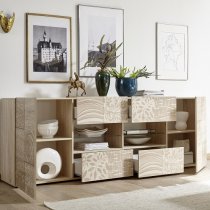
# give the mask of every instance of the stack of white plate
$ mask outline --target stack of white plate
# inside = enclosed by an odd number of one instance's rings
[[[54,119],[52,120],[47,120],[43,121],[38,124],[38,130],[39,134],[43,137],[41,138],[53,138],[56,133],[57,133],[58,129],[58,120]]]
[[[78,134],[82,136],[89,137],[98,137],[102,136],[106,131],[107,133],[108,128],[102,129],[95,127],[91,128],[79,129],[77,128],[75,129]]]

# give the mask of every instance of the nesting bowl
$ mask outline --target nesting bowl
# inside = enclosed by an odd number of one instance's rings
[[[58,120],[45,120],[47,121],[43,121],[38,124],[38,132],[42,137],[43,138],[53,138],[56,134],[58,130]]]

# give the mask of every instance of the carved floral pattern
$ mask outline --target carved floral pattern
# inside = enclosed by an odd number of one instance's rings
[[[84,153],[82,156],[82,182],[86,182],[93,181],[108,179],[121,177],[132,176],[133,174],[132,150],[114,150],[112,151],[94,152],[88,153]]]
[[[104,121],[105,123],[112,122],[114,123],[127,122],[128,118],[128,99],[125,97],[107,97],[105,98],[104,113]]]
[[[176,99],[172,97],[156,97],[147,96],[143,97],[132,97],[132,122],[147,122],[166,121],[175,121],[176,119]]]
[[[146,177],[162,175],[180,173],[182,173],[184,169],[184,148],[179,147],[181,148],[169,148],[150,150],[139,151],[139,178],[142,177]]]

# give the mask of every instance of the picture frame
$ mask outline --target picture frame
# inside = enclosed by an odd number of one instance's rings
[[[115,43],[116,46],[124,42],[124,10],[116,8],[101,7],[82,5],[78,5],[78,21],[79,25],[78,29],[79,35],[79,40],[78,69],[79,67],[78,73],[80,77],[94,77],[98,69],[97,66],[91,67],[86,67],[85,69],[81,69],[87,61],[89,61],[94,58],[99,50],[97,47],[98,46],[103,35],[105,35],[103,40],[104,46],[108,43],[111,44]],[[124,49],[123,44],[116,53],[116,56],[120,56],[116,60],[110,67],[116,67],[118,70],[120,66],[124,66]]]
[[[174,25],[161,23],[157,23],[156,28],[156,79],[161,80],[188,80],[188,26],[184,25]]]
[[[72,71],[72,45],[71,41],[72,37],[71,22],[71,17],[45,14],[30,13],[26,13],[26,50],[27,82],[32,83],[64,83],[68,82]]]

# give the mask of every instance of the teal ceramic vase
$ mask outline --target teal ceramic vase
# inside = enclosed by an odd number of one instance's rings
[[[108,92],[110,84],[110,75],[109,73],[105,71],[100,71],[100,70],[96,73],[95,78],[95,82],[97,91],[99,96],[106,96]]]

